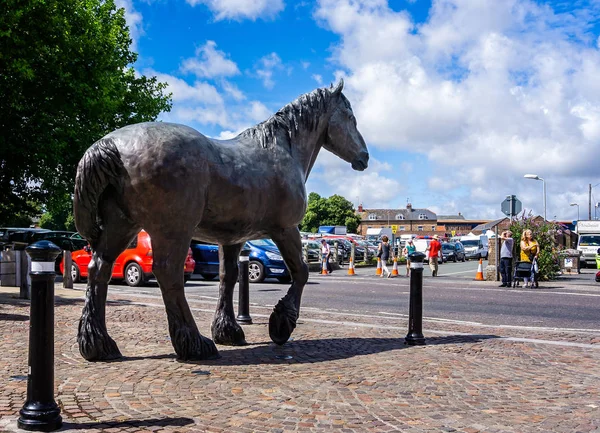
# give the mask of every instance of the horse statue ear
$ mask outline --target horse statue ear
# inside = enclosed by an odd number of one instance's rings
[[[333,88],[333,84],[331,85],[330,90],[332,94],[337,96],[341,94],[344,84],[343,78],[340,78],[340,80],[335,88]]]

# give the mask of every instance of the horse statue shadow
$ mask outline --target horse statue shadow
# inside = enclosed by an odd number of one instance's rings
[[[233,292],[238,276],[238,255],[247,240],[269,236],[276,243],[290,271],[292,282],[286,294],[275,306],[269,320],[269,334],[273,342],[282,345],[290,338],[298,320],[303,290],[308,278],[308,266],[303,262],[301,238],[298,228],[307,207],[306,181],[322,147],[351,164],[353,170],[367,169],[369,155],[365,142],[358,130],[350,103],[342,92],[342,80],[335,88],[321,88],[303,95],[280,110],[266,121],[246,130],[230,140],[211,139],[186,126],[171,123],[153,122],[130,125],[106,135],[88,148],[78,165],[74,195],[74,213],[77,230],[89,241],[93,253],[89,268],[86,298],[79,324],[77,341],[81,355],[89,361],[104,361],[122,357],[118,347],[107,331],[105,316],[106,298],[114,261],[143,227],[150,234],[153,254],[153,272],[159,284],[167,315],[171,340],[178,358],[182,360],[214,359],[219,357],[215,343],[226,345],[245,345],[245,334],[234,318]],[[184,262],[192,239],[216,243],[219,247],[220,272],[219,297],[211,329],[214,342],[199,333],[184,294]]]

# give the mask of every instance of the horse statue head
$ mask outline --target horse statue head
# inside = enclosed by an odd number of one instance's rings
[[[349,162],[354,170],[363,171],[368,167],[369,154],[364,140],[357,128],[357,123],[349,101],[342,93],[343,83],[341,79],[337,86],[331,90],[332,104],[334,108],[330,118],[323,144],[323,148],[331,152],[345,161]]]

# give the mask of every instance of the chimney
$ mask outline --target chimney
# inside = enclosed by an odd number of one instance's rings
[[[462,216],[461,212],[458,212],[458,216]]]
[[[407,206],[406,207],[409,212],[412,212],[412,205],[411,203],[407,203]]]
[[[363,212],[363,207],[362,203],[358,205],[358,212],[361,213]]]

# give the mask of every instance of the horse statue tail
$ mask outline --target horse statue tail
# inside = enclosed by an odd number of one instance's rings
[[[88,240],[93,249],[100,236],[101,230],[98,211],[98,203],[103,192],[111,185],[118,191],[120,187],[125,169],[119,152],[112,138],[102,138],[95,143],[87,150],[78,164],[74,194],[74,217],[76,227],[80,234]]]

